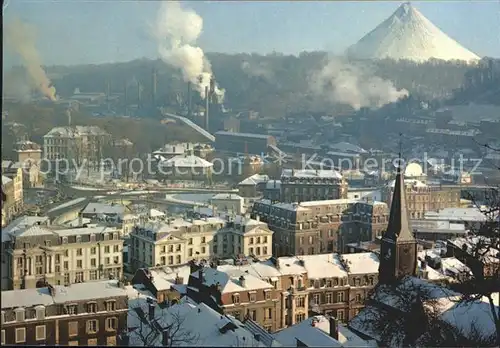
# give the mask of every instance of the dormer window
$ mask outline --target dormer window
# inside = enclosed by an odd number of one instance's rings
[[[116,301],[112,300],[114,301],[107,301],[106,304],[106,310],[109,311],[114,311],[116,308]]]
[[[108,233],[104,233],[104,240],[107,241],[109,240],[109,234]]]
[[[81,243],[81,237],[82,236],[78,235],[76,237],[76,243]]]
[[[25,309],[23,308],[17,308],[15,311],[16,317],[16,321],[19,322],[23,322],[25,319]]]
[[[90,240],[91,242],[95,242],[96,241],[96,237],[95,234],[91,234],[90,236]]]
[[[239,304],[240,302],[240,298],[239,294],[235,294],[234,296],[233,294],[233,303],[235,304]]]
[[[36,320],[43,320],[45,319],[46,311],[44,306],[38,306],[36,309]]]
[[[114,232],[116,233],[113,233],[113,240],[118,240],[119,238],[119,237],[118,233]]]
[[[87,303],[87,312],[90,313],[96,313],[97,311],[97,304],[94,302],[89,302],[91,303]]]
[[[63,237],[62,240],[62,244],[67,244],[68,242],[68,238],[67,237]]]
[[[45,244],[46,247],[50,247],[51,245],[51,241],[47,240],[46,239]]]

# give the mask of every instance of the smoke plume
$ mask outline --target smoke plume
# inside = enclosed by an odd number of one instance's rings
[[[250,61],[243,61],[241,64],[241,68],[245,74],[246,74],[251,77],[259,77],[263,78],[268,81],[270,81],[274,79],[274,73],[270,67],[266,64],[263,62],[257,64],[249,62]]]
[[[212,75],[212,69],[201,48],[194,44],[202,32],[203,20],[199,15],[192,10],[188,9],[183,9],[178,1],[164,1],[161,5],[156,25],[154,29],[154,33],[158,41],[158,49],[161,59],[167,63],[181,70],[183,77],[186,82],[191,82],[195,90],[199,92],[202,98],[205,98],[205,87],[210,87],[210,79]],[[224,90],[215,85],[215,94],[220,104],[223,100],[224,96]]]
[[[9,48],[21,57],[23,65],[24,65],[35,87],[44,95],[48,98],[53,101],[57,99],[55,87],[51,85],[50,81],[42,67],[41,59],[35,44],[35,29],[20,20],[17,18],[5,23],[4,31],[4,39],[5,37],[7,47]]]
[[[408,91],[404,89],[398,90],[391,81],[383,79],[375,75],[365,66],[357,65],[337,57],[332,57],[321,70],[317,71],[310,76],[309,83],[309,87],[312,93],[321,98],[333,103],[351,105],[356,111],[363,107],[378,108],[395,101],[408,95]]]

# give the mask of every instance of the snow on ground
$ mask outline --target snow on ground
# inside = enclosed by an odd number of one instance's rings
[[[124,192],[120,194],[123,195],[131,195],[144,194],[148,194],[157,193],[160,191],[153,191],[141,190],[139,191],[134,191]]]

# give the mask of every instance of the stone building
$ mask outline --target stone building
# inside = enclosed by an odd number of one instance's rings
[[[84,228],[58,229],[36,224],[17,229],[3,236],[4,252],[6,253],[7,275],[10,289],[25,289],[38,287],[46,283],[60,285],[68,285],[93,280],[115,278],[119,279],[122,275],[123,270],[122,256],[123,240],[119,238],[119,229],[93,225]]]
[[[269,228],[275,232],[273,236],[273,254],[277,256],[313,254],[322,253],[329,251],[343,251],[348,243],[373,240],[380,235],[387,225],[388,217],[388,209],[386,204],[381,202],[374,202],[370,203],[357,200],[338,199],[336,200],[312,201],[297,203],[278,203],[274,204],[268,200],[262,200],[255,203],[252,210],[252,217],[259,216],[261,221],[268,223]]]
[[[301,202],[319,200],[330,200],[334,199],[347,198],[347,181],[343,179],[342,175],[338,172],[334,170],[305,170],[283,169],[280,180],[279,185],[280,194],[277,200],[284,203]],[[274,195],[273,185],[264,191],[264,198],[269,199]]]
[[[1,344],[29,346],[33,345],[66,346],[117,346],[117,336],[127,328],[128,296],[120,281],[107,281],[74,284],[70,287],[46,284],[42,287],[29,289],[5,291],[1,292]]]

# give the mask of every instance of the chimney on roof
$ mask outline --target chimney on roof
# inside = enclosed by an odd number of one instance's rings
[[[154,319],[155,306],[156,307],[154,303],[149,303],[149,308],[148,312],[149,316],[149,320],[152,322]]]
[[[329,323],[330,337],[331,337],[338,341],[339,338],[338,325],[336,318],[332,316],[331,315],[329,319]]]
[[[240,285],[241,287],[245,288],[246,286],[246,280],[244,276],[243,275],[239,277]]]
[[[203,267],[201,267],[198,271],[198,278],[201,284],[202,283],[204,282],[204,274]]]
[[[55,295],[55,289],[52,285],[48,284],[47,283],[47,287],[51,296],[54,297]]]
[[[164,329],[162,332],[162,345],[165,347],[169,347],[170,339],[169,331],[168,329]]]

